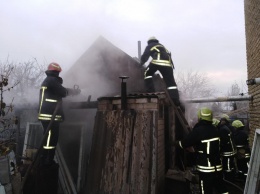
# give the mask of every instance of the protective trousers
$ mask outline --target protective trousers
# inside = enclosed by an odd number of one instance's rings
[[[248,171],[248,169],[250,158],[240,158],[242,159],[237,159],[237,164],[238,172],[243,175],[242,177],[246,178]]]
[[[236,173],[234,156],[222,156],[222,161],[224,176],[226,180],[228,180],[232,181],[235,177],[235,173]]]
[[[214,189],[218,191],[219,193],[224,194],[228,194],[228,192],[227,188],[223,179],[223,172],[221,171],[217,171],[208,173],[203,172],[199,172],[199,185],[201,194],[212,194],[216,192],[213,192]]]
[[[159,71],[161,74],[165,83],[169,94],[172,100],[175,104],[177,106],[179,106],[180,105],[178,88],[173,75],[173,68],[170,66],[154,65],[156,64],[150,63],[147,67],[144,74],[144,78],[145,82],[146,92],[155,92],[155,89],[153,81],[153,76],[156,71]]]
[[[50,129],[47,133],[48,133],[47,137],[44,142],[43,147],[43,151],[41,155],[41,160],[42,164],[47,165],[51,164],[53,161],[55,153],[57,142],[58,144],[59,131],[60,123],[58,122],[53,122],[50,128]],[[44,129],[44,135],[46,132],[48,127],[49,123],[50,122],[42,121],[42,125]]]
[[[246,178],[247,176],[251,153],[250,152],[250,148],[247,147],[249,146],[241,145],[237,145],[237,153],[236,157],[237,167],[238,173],[241,178]]]

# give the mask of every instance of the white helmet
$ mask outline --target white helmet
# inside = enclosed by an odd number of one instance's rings
[[[158,39],[154,36],[153,36],[149,38],[148,41],[148,42],[152,40],[157,40],[158,42]]]

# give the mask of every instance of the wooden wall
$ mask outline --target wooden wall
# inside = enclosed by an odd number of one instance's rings
[[[98,109],[96,116],[88,171],[87,186],[87,192],[91,194],[97,193],[104,194],[155,194],[163,193],[164,189],[165,173],[165,130],[163,104],[161,100],[156,97],[145,97],[141,98],[128,98],[127,102],[128,110],[120,110],[121,106],[121,102],[120,98],[104,98],[99,100]]]

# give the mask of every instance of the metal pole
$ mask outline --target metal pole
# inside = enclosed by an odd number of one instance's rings
[[[1,110],[5,108],[1,106],[3,105],[3,76],[0,77],[2,77],[1,81],[2,80],[1,82],[0,80],[0,117],[1,115],[4,116],[4,112],[1,112],[5,110]]]
[[[184,100],[185,102],[192,103],[197,103],[214,102],[220,102],[237,101],[251,101],[253,99],[251,95],[246,95],[244,96],[232,96],[220,97],[216,97],[202,98],[192,99],[188,99]]]
[[[140,71],[141,75],[140,73],[140,80],[139,83],[140,81],[139,85],[140,83],[140,88],[143,88],[144,82],[144,70],[143,66],[141,66]],[[138,54],[139,64],[141,64],[141,41],[138,41]]]
[[[80,142],[79,155],[78,160],[79,158],[78,165],[78,170],[77,185],[77,192],[79,193],[81,192],[82,180],[82,169],[81,171],[83,164],[83,155],[84,155],[83,151],[84,147],[83,149],[84,143],[84,137],[83,132],[84,128],[82,127],[80,130]]]
[[[138,41],[138,58],[140,62],[141,59],[141,41]]]
[[[120,77],[122,81],[121,84],[121,108],[122,110],[126,110],[127,108],[127,91],[126,82],[123,81],[129,78],[128,76],[120,76],[119,79]]]

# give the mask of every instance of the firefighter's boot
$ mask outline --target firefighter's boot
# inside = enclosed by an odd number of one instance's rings
[[[144,80],[145,84],[146,92],[150,93],[155,92],[155,89],[154,84],[152,78],[149,78]]]
[[[179,93],[177,89],[169,89],[168,92],[170,96],[172,101],[173,101],[176,106],[180,106],[179,95]]]

